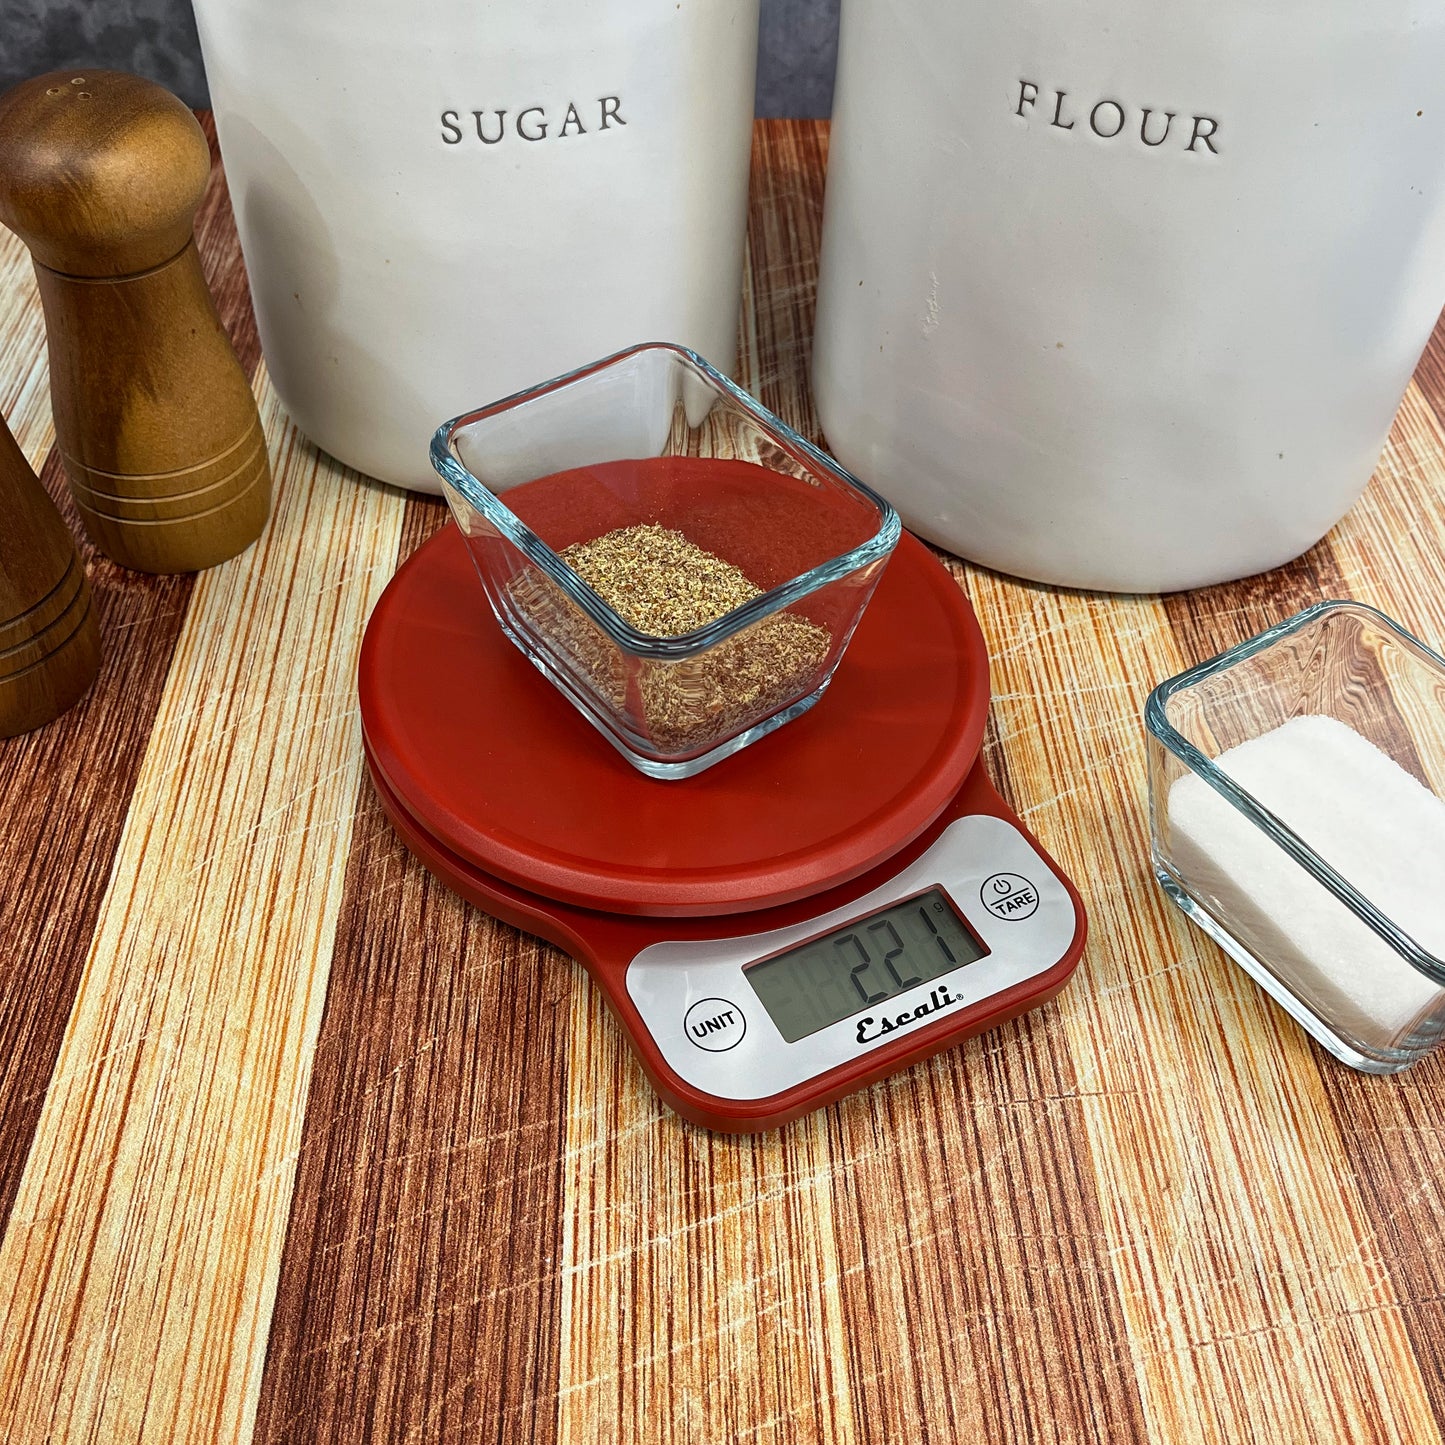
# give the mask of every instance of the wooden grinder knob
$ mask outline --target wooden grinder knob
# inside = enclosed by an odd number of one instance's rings
[[[148,572],[183,572],[213,565],[242,551],[259,535],[270,509],[270,470],[255,401],[206,288],[193,235],[194,215],[209,177],[210,157],[203,131],[182,102],[158,85],[117,71],[61,71],[26,81],[0,97],[0,219],[30,247],[46,317],[56,435],[80,515],[96,546],[122,565]]]
[[[97,673],[100,657],[97,627],[84,568],[67,527],[4,422],[0,420],[0,737],[11,737],[45,724],[72,705],[88,690]]]

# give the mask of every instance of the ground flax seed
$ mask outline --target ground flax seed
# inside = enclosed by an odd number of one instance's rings
[[[831,640],[826,628],[788,612],[774,613],[697,657],[673,662],[625,657],[560,591],[533,571],[512,584],[521,606],[552,641],[570,654],[613,706],[629,714],[635,728],[639,717],[652,742],[670,753],[707,746],[768,715],[801,693],[826,660]],[[692,632],[762,593],[738,568],[689,541],[683,534],[655,524],[641,524],[613,531],[560,552],[561,559],[624,620],[642,633],[667,637]]]

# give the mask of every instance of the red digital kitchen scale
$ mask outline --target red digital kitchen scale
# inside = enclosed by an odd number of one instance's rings
[[[506,639],[489,609],[458,530],[449,523],[401,568],[374,609],[361,652],[359,687],[366,759],[380,800],[405,844],[453,891],[500,919],[549,940],[585,964],[662,1098],[683,1117],[718,1131],[757,1131],[782,1124],[1049,1000],[1066,982],[1082,953],[1087,922],[1075,888],[997,795],[978,760],[988,705],[988,660],[970,603],[929,549],[904,533],[827,693],[810,712],[687,781],[654,781],[632,768]]]

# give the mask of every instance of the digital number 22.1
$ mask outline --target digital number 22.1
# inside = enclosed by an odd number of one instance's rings
[[[923,981],[921,974],[901,975],[895,961],[905,950],[905,945],[891,921],[885,918],[869,924],[866,930],[869,935],[886,934],[891,945],[880,960],[874,958],[856,931],[837,938],[833,944],[845,964],[848,958],[847,950],[851,948],[858,960],[849,970],[855,990],[864,1004],[874,1004]],[[949,965],[956,964],[956,958],[934,924],[925,905],[919,904],[916,911]],[[892,981],[892,986],[871,993],[863,977],[881,961]]]

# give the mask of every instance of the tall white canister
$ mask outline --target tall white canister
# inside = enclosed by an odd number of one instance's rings
[[[911,527],[953,551],[1004,571],[1054,583],[1118,590],[1175,590],[1248,574],[1280,564],[1312,545],[1346,512],[1371,475],[1399,400],[1445,298],[1445,0],[1220,0],[1208,6],[1172,0],[846,0],[825,208],[813,382],[828,442],[844,463],[891,498]]]
[[[729,369],[735,356],[757,43],[757,0],[427,0],[194,0],[212,100],[268,370],[284,404],[303,431],[340,460],[391,483],[437,491],[426,451],[432,430],[445,418],[643,340],[676,340]]]

